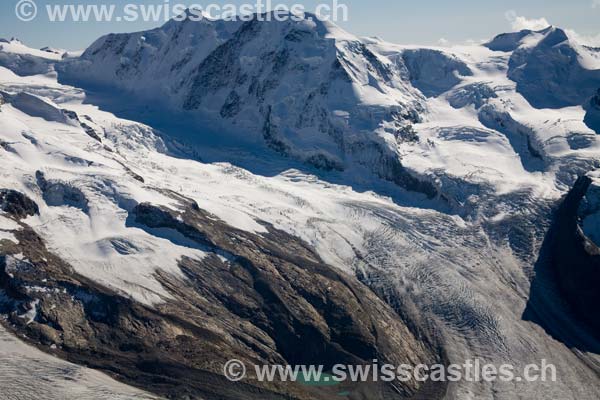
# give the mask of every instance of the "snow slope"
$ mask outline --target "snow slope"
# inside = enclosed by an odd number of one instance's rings
[[[88,49],[80,59],[65,64],[61,68],[65,81],[103,83],[168,106],[171,110],[185,111],[212,128],[203,135],[232,135],[236,138],[262,143],[279,152],[323,169],[340,170],[362,165],[377,175],[405,186],[418,187],[419,183],[410,171],[403,170],[398,151],[398,143],[414,140],[410,124],[417,122],[423,108],[423,97],[408,84],[402,67],[371,51],[357,38],[328,23],[308,18],[302,21],[275,22],[263,24],[255,20],[245,23],[204,20],[199,23],[173,21],[156,30],[134,34],[112,35],[101,38]],[[433,188],[419,188],[432,196]]]
[[[431,53],[447,52],[446,58],[437,56],[437,71],[454,70],[452,85],[426,101],[428,113],[424,114],[423,121],[414,127],[421,140],[416,146],[401,145],[404,164],[424,176],[435,175],[442,179],[440,192],[462,204],[470,194],[474,195],[470,209],[480,203],[480,194],[455,192],[468,183],[470,192],[476,186],[483,194],[492,190],[496,195],[528,188],[547,198],[556,198],[566,188],[574,183],[577,177],[597,166],[596,155],[600,149],[597,134],[584,123],[586,111],[581,105],[552,109],[535,109],[519,90],[518,85],[509,78],[512,53],[492,51],[482,46],[457,46],[450,48],[428,48]],[[370,39],[370,44],[379,52],[391,58],[401,58],[420,50],[412,46],[400,46]]]
[[[62,58],[60,54],[41,50],[32,49],[26,46],[17,39],[13,39],[9,41],[0,41],[0,66],[8,68],[15,73],[22,76],[44,74],[51,74],[53,70],[52,64],[47,61],[58,61]]]
[[[66,362],[25,344],[20,341],[0,327],[0,385],[2,389],[0,393],[0,399],[4,400],[23,399],[45,398],[50,400],[100,399],[122,400],[133,399],[157,399],[153,395],[131,388],[108,377],[102,373]]]
[[[575,38],[570,38],[564,30],[554,27],[550,27],[538,32],[523,31],[513,37],[499,36],[486,45],[493,50],[508,50],[512,52],[509,64],[508,77],[517,83],[517,89],[535,108],[561,108],[569,106],[578,106],[583,104],[592,97],[600,86],[600,59],[598,49],[589,48],[578,43]]]

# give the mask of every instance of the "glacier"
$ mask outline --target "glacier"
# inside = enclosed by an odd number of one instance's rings
[[[557,366],[558,382],[453,382],[433,388],[412,383],[381,398],[533,398],[596,399],[600,394],[598,371],[600,344],[593,307],[577,302],[577,287],[592,298],[596,273],[570,269],[552,252],[563,243],[551,234],[557,225],[570,223],[568,255],[598,261],[598,176],[600,148],[594,117],[600,67],[596,51],[579,44],[558,27],[501,35],[482,46],[427,47],[398,45],[371,38],[359,38],[323,21],[234,22],[204,20],[199,23],[172,21],[152,31],[103,36],[79,57],[34,50],[17,41],[0,42],[0,188],[19,193],[0,195],[0,265],[4,265],[0,297],[9,343],[17,343],[14,334],[28,335],[17,351],[0,350],[0,358],[30,366],[32,354],[45,360],[40,374],[51,374],[65,362],[38,352],[33,346],[72,362],[111,372],[116,379],[160,396],[242,398],[220,382],[215,367],[202,362],[219,352],[250,348],[259,359],[297,361],[302,356],[281,348],[286,325],[272,330],[279,320],[293,319],[311,326],[301,333],[337,344],[355,357],[376,348],[388,358],[462,363],[475,357],[498,365],[509,362],[518,368],[545,359]],[[72,385],[97,385],[107,392],[135,399],[153,396],[86,369]],[[183,345],[189,359],[162,341],[144,343],[140,335],[154,341],[153,329],[177,343],[220,335],[227,339],[199,355]],[[185,383],[157,385],[149,378],[191,370],[190,359],[212,378],[191,374],[206,387]],[[349,314],[347,327],[320,306],[330,301],[344,311],[362,303],[363,313],[377,315],[374,319]],[[265,387],[265,398],[310,398],[303,388]],[[262,309],[266,291],[244,286],[253,279],[252,270],[282,306]],[[107,327],[105,307],[120,310],[122,334]],[[168,364],[152,364],[152,348],[174,353]],[[361,346],[347,344],[337,330],[348,328]],[[361,327],[369,322],[382,334],[375,341]],[[82,342],[95,346],[103,356],[89,357]],[[367,398],[379,398],[370,387],[356,391]],[[590,181],[582,194],[575,196],[583,178]],[[137,365],[127,358],[133,351],[143,359]],[[34,315],[29,324],[19,324],[22,315]],[[57,389],[48,396],[70,398]],[[46,282],[29,271],[43,270]],[[575,212],[563,212],[570,198]],[[390,323],[401,338],[381,326]],[[120,361],[110,368],[111,354]],[[239,389],[252,394],[255,387]]]

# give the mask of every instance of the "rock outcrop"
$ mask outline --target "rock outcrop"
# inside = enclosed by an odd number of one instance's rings
[[[3,292],[2,312],[9,315],[9,328],[26,335],[32,343],[53,347],[52,352],[71,361],[108,371],[129,383],[171,398],[240,399],[326,399],[341,391],[350,392],[350,398],[409,398],[423,389],[418,382],[411,381],[402,385],[373,382],[322,387],[297,383],[258,382],[251,371],[244,383],[232,384],[222,376],[223,365],[230,359],[241,359],[248,366],[265,364],[324,365],[326,370],[336,364],[369,364],[375,359],[397,365],[435,362],[438,358],[431,343],[411,332],[394,311],[356,279],[324,264],[308,246],[287,234],[268,226],[268,233],[258,235],[235,229],[200,209],[195,202],[166,192],[181,203],[178,211],[146,203],[140,204],[131,211],[128,223],[174,241],[185,240],[210,254],[202,260],[180,259],[181,277],[157,272],[157,277],[172,296],[171,300],[152,308],[127,299],[75,273],[69,265],[49,251],[40,237],[26,225],[13,233],[19,243],[3,242],[0,246],[0,288]],[[30,212],[35,208],[17,207],[15,216]],[[440,395],[443,386],[434,390]]]
[[[22,193],[11,189],[0,189],[0,210],[12,216],[17,219],[21,219],[28,216],[32,216],[39,213],[39,209],[36,203],[28,197]]]
[[[592,181],[589,177],[584,176],[579,179],[565,199],[557,213],[555,224],[553,228],[552,262],[557,278],[558,283],[565,297],[578,316],[590,326],[595,334],[596,338],[600,338],[600,321],[597,317],[597,306],[600,301],[600,248],[584,234],[579,220],[578,211],[583,198],[591,185]]]

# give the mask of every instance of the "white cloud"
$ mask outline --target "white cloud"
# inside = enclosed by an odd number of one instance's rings
[[[441,38],[438,40],[438,44],[442,46],[446,46],[449,45],[450,42],[446,39],[445,38]]]
[[[536,31],[538,31],[548,27],[551,25],[546,18],[537,18],[529,19],[525,17],[517,15],[517,13],[513,10],[505,12],[505,17],[511,24],[512,29],[515,31],[520,31],[526,29]],[[600,47],[600,34],[596,35],[585,35],[577,33],[574,29],[565,29],[567,36],[580,44],[595,47]],[[595,8],[600,8],[600,0],[593,0],[592,7]]]
[[[511,10],[505,13],[506,18],[511,24],[511,26],[514,31],[529,30],[533,30],[535,31],[544,29],[551,25],[546,18],[536,18],[530,19],[526,17],[522,16],[518,16],[514,10]],[[594,0],[596,1],[600,1],[600,0]]]
[[[574,40],[578,43],[583,45],[595,47],[600,47],[600,34],[596,35],[597,36],[582,35],[571,29],[565,29],[565,31],[569,37]]]
[[[476,40],[472,39],[467,39],[465,42],[466,45],[478,45],[486,43],[489,40],[483,39]]]

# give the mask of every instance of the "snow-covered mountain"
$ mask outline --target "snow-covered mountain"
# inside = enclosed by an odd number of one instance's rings
[[[435,189],[402,167],[398,144],[415,140],[412,124],[419,122],[424,108],[424,98],[407,82],[407,67],[373,52],[357,38],[331,24],[309,17],[301,21],[289,20],[264,24],[255,19],[244,23],[204,20],[200,23],[171,21],[161,28],[152,31],[103,37],[91,46],[81,58],[64,66],[65,76],[75,76],[74,80],[108,84],[162,103],[175,109],[193,113],[235,135],[262,141],[279,152],[323,169],[342,170],[359,164],[381,177],[434,196]]]
[[[582,105],[593,96],[600,85],[600,49],[588,47],[580,44],[563,30],[555,27],[550,27],[544,30],[535,32],[525,30],[518,33],[501,35],[495,38],[486,45],[491,49],[495,50],[512,52],[509,64],[508,77],[517,83],[517,90],[536,108],[559,108]]]
[[[61,56],[55,53],[32,49],[26,46],[17,39],[13,39],[9,40],[4,40],[0,39],[0,66],[8,69],[17,75],[26,76],[42,74],[46,74],[52,71],[53,65],[47,61],[56,61],[60,60]]]
[[[204,20],[198,23],[173,21],[153,31],[103,36],[79,57],[35,50],[13,41],[0,42],[0,289],[0,311],[6,335],[24,335],[27,342],[56,357],[112,373],[115,378],[145,391],[127,387],[83,368],[70,388],[94,385],[106,398],[150,398],[154,395],[174,398],[319,399],[346,393],[349,398],[532,398],[597,399],[600,394],[597,304],[599,140],[594,124],[597,108],[597,53],[556,28],[500,35],[484,46],[441,48],[396,45],[376,39],[357,38],[328,23],[307,20],[296,22],[227,22]],[[433,385],[412,381],[392,386],[382,382],[331,388],[248,381],[233,385],[222,376],[222,364],[232,357],[251,363],[325,364],[370,362],[373,358],[397,364],[462,363],[475,357],[499,365],[510,362],[518,369],[545,359],[557,367],[557,382],[450,382]],[[22,397],[36,392],[15,386],[15,364],[32,368],[33,359],[44,358],[38,374],[49,374],[61,384],[44,386],[49,398],[69,398],[67,379],[56,378],[56,368],[78,368],[22,344],[13,352],[0,345],[9,388]]]
[[[579,155],[598,145],[593,131],[595,110],[593,99],[599,71],[594,50],[579,45],[559,29],[501,35],[486,45],[493,53],[477,47],[475,58],[469,49],[448,51],[432,48],[403,48],[371,40],[361,40],[328,23],[311,20],[268,23],[212,21],[205,19],[200,23],[172,21],[154,31],[107,36],[98,40],[78,59],[61,66],[65,82],[84,85],[94,83],[124,90],[135,98],[148,99],[158,105],[198,117],[200,126],[210,126],[209,131],[191,134],[183,141],[192,142],[192,136],[231,136],[264,143],[278,152],[321,169],[347,171],[349,176],[362,176],[363,168],[406,189],[443,199],[455,207],[464,204],[466,196],[459,190],[463,183],[481,186],[468,169],[447,170],[449,160],[435,159],[439,151],[429,151],[440,131],[467,128],[486,135],[489,130],[499,133],[481,141],[486,150],[498,149],[493,156],[504,161],[501,168],[489,178],[502,181],[527,179],[511,158],[516,153],[525,172],[552,172],[546,176],[568,187],[580,173],[589,170],[594,158]],[[544,101],[556,103],[553,90],[569,104],[553,107],[554,111],[540,108]],[[565,128],[559,137],[548,124],[558,124]],[[538,68],[536,56],[553,65]],[[587,118],[580,117],[584,103],[589,104]],[[505,149],[485,142],[503,140]],[[443,110],[448,104],[464,112]],[[418,154],[426,160],[409,160]],[[489,168],[484,155],[482,167]],[[434,128],[417,130],[418,125]],[[489,60],[478,64],[477,57]],[[488,187],[479,187],[480,191],[489,192]],[[468,160],[479,165],[474,156]]]

